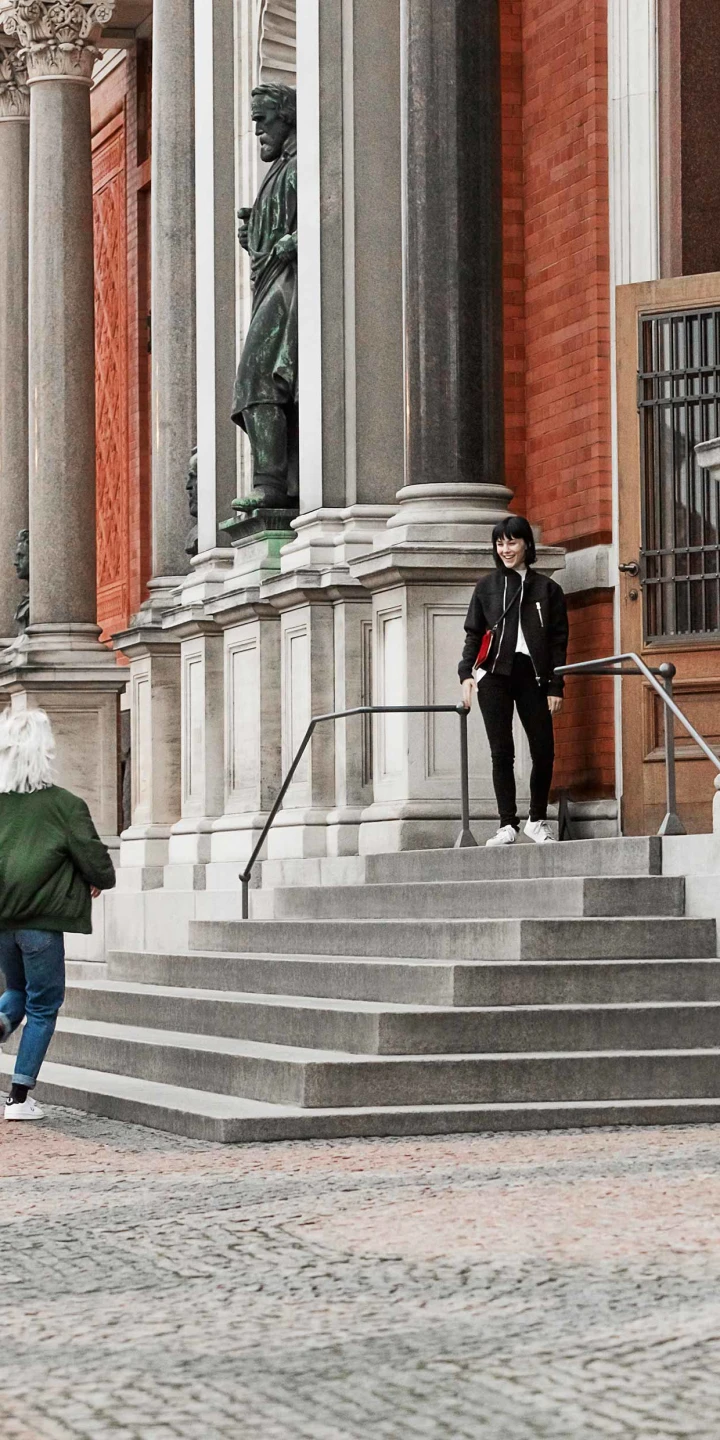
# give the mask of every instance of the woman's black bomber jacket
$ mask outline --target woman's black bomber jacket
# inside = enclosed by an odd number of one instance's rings
[[[566,664],[568,637],[568,621],[565,597],[559,585],[549,577],[527,569],[522,600],[522,629],[538,681],[545,686],[548,694],[562,696],[564,680],[553,675],[554,668]],[[461,681],[470,678],[483,635],[498,621],[522,582],[519,573],[502,568],[489,573],[479,581],[472,596],[465,623],[466,639],[458,671]],[[510,675],[516,650],[520,605],[515,603],[499,627],[488,670],[499,674]]]

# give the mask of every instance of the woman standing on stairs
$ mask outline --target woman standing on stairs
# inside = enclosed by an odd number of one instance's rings
[[[562,708],[563,680],[554,676],[555,667],[565,665],[568,640],[568,619],[564,594],[555,581],[531,570],[537,555],[531,526],[523,516],[509,516],[494,527],[492,541],[496,569],[476,585],[465,622],[466,642],[458,669],[464,704],[470,709],[475,689],[488,737],[500,824],[497,833],[486,842],[489,847],[514,843],[519,829],[514,768],[513,718],[515,706],[528,739],[532,761],[530,784],[530,812],[524,833],[538,845],[553,841],[546,818],[554,761],[553,717]]]
[[[25,1021],[4,1114],[6,1120],[35,1120],[44,1114],[31,1095],[54,1031],[65,990],[64,932],[91,933],[91,897],[115,885],[115,873],[109,851],[98,836],[85,801],[54,784],[51,771],[55,743],[46,713],[33,710],[6,713],[0,717],[0,971],[4,971],[6,988],[0,999],[0,1045]]]

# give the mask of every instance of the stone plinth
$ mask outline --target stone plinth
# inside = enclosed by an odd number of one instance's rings
[[[480,576],[495,566],[491,543],[492,524],[502,516],[509,493],[502,487],[410,486],[400,493],[400,508],[371,552],[350,563],[350,572],[372,596],[373,654],[373,703],[392,705],[456,705],[461,699],[457,670],[464,640],[464,622],[472,591]],[[359,835],[361,854],[452,845],[458,833],[460,810],[459,723],[454,715],[376,716],[373,733],[373,803],[363,812]],[[469,724],[471,812],[477,839],[484,840],[497,826],[489,750],[479,713],[475,707]],[[526,739],[518,723],[515,734],[519,801],[527,800],[530,763]],[[539,547],[537,568],[550,573],[563,568],[562,551]],[[450,503],[441,510],[437,502],[435,491],[447,491]]]
[[[55,772],[58,783],[81,796],[88,805],[99,833],[110,843],[117,843],[119,816],[119,771],[118,752],[119,696],[127,681],[127,674],[117,666],[111,653],[97,643],[98,626],[32,626],[23,638],[0,656],[0,701],[19,709],[40,707],[47,711],[53,727],[57,750]]]
[[[164,632],[169,638],[180,641],[181,817],[172,828],[164,879],[165,887],[204,888],[204,865],[210,858],[210,840],[213,822],[223,812],[224,792],[223,757],[223,638],[221,629],[204,614],[203,606],[181,607],[165,616]]]
[[[131,629],[114,637],[115,647],[131,662],[129,674],[132,741],[132,824],[121,836],[120,868],[131,868],[138,888],[162,883],[161,867],[168,862],[171,829],[181,817],[181,687],[180,642],[155,625]]]

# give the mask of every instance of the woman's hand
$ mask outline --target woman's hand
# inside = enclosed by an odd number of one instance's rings
[[[91,896],[94,900],[94,898],[98,898],[101,892],[99,888],[91,885]]]
[[[477,688],[476,681],[472,678],[468,678],[462,682],[462,701],[467,709],[472,709],[473,696]]]
[[[559,696],[549,695],[547,698],[548,708],[552,716],[559,714],[563,706],[563,698]]]

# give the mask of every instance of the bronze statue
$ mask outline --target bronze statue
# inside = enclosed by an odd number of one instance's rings
[[[29,582],[29,529],[21,529],[17,538],[14,565],[18,578],[25,582]],[[29,592],[25,592],[15,612],[14,617],[18,635],[23,635],[29,625]]]
[[[189,463],[188,474],[185,488],[188,496],[188,506],[191,518],[195,521],[188,534],[185,546],[186,554],[191,558],[198,555],[198,469],[197,446],[192,451]]]
[[[296,91],[283,85],[267,83],[252,91],[252,113],[263,161],[271,163],[252,208],[240,210],[239,242],[250,256],[253,293],[252,316],[236,377],[232,419],[248,433],[253,456],[253,493],[264,507],[292,508],[297,496],[297,395],[298,375]]]

